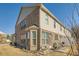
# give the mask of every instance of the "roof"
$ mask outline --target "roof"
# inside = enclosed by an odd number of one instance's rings
[[[28,26],[30,27],[26,28],[26,30],[34,28],[34,29],[38,29],[38,26],[34,25],[31,26]]]

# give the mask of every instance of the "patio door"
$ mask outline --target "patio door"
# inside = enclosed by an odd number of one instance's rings
[[[37,30],[33,30],[32,29],[31,34],[32,46],[32,50],[36,50],[37,48]]]

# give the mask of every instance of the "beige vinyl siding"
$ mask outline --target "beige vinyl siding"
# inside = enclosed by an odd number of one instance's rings
[[[61,35],[65,36],[63,25],[62,27],[58,22],[56,22],[56,28],[54,28],[54,22],[55,20],[48,15],[48,20],[49,24],[47,25],[46,26],[45,21],[46,13],[42,10],[40,8],[40,28],[53,32]],[[60,31],[60,30],[60,25],[62,28],[62,31]],[[67,30],[66,30],[67,32],[69,31]],[[67,33],[67,34],[71,35],[68,33]]]

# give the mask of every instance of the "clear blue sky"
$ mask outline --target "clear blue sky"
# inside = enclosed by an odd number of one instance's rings
[[[20,11],[21,6],[26,5],[24,4],[0,4],[0,31],[2,31],[6,33],[11,34],[15,32],[15,24]],[[74,8],[74,4],[43,4],[58,18],[58,19],[64,23],[65,20],[67,20],[67,17],[71,18],[71,15]],[[78,19],[77,16],[76,18]],[[77,21],[78,21],[78,20],[77,19]]]

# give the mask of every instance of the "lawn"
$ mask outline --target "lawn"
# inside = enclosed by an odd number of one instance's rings
[[[67,56],[67,54],[70,50],[70,47],[66,47],[62,50],[64,50],[64,52],[58,51],[52,51],[48,53],[47,52],[49,51],[42,51],[44,52],[40,51],[30,51],[18,48],[15,47],[8,44],[0,44],[0,56]],[[71,50],[70,54],[72,52]],[[60,48],[60,50],[61,50],[61,49]],[[75,50],[75,49],[74,48],[74,50]],[[44,55],[44,53],[45,53],[45,54]]]
[[[0,56],[21,56],[26,55],[26,53],[20,49],[18,48],[16,48],[7,44],[5,45],[0,45]]]

